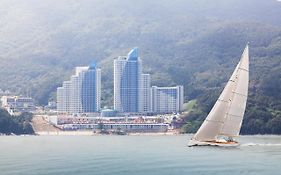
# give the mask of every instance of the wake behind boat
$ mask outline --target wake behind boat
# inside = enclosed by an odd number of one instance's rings
[[[249,74],[249,53],[248,44],[246,46],[240,60],[227,84],[212,109],[203,123],[193,138],[189,141],[188,146],[237,146],[240,144],[233,139],[238,136],[240,131],[241,127],[246,106],[247,98],[248,94]]]

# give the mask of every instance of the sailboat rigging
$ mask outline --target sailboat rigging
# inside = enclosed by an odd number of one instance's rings
[[[193,137],[188,144],[190,146],[236,146],[240,144],[236,141],[233,141],[235,137],[239,136],[240,130],[242,125],[243,117],[245,112],[247,99],[248,95],[249,73],[249,48],[248,44],[247,44],[239,62],[221,94],[210,112],[201,126]]]

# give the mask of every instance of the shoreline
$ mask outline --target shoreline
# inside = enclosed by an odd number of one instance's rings
[[[18,135],[14,134],[6,134],[0,133],[0,137],[3,136],[118,136],[118,134],[111,133],[109,134],[94,133],[93,131],[38,131],[40,132],[36,132],[33,134],[22,134]],[[182,133],[175,131],[170,131],[166,132],[141,132],[127,133],[124,135],[119,135],[122,136],[169,136],[188,135],[192,135],[195,133]],[[281,134],[252,134],[250,135],[241,135],[239,136],[246,137],[254,137],[263,136],[272,137],[281,136]]]
[[[95,133],[92,131],[48,131],[43,131],[39,132],[36,132],[35,135],[40,136],[104,136],[110,135],[108,136],[117,135],[119,134],[107,134]],[[180,135],[180,133],[176,132],[141,132],[137,132],[135,133],[127,133],[123,136],[153,136],[170,135]]]
[[[22,134],[18,135],[12,134],[0,134],[0,138],[2,136],[114,136],[114,135],[118,136],[119,134],[114,133],[104,134],[91,131],[38,131],[33,134]],[[184,135],[176,131],[170,131],[166,132],[133,132],[124,134],[123,136],[160,136],[164,135],[162,136],[182,135]]]

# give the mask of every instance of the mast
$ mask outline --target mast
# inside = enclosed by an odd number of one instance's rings
[[[193,138],[200,141],[215,141],[218,135],[235,136],[239,135],[246,104],[248,92],[248,81],[249,77],[248,73],[249,67],[248,68],[249,62],[248,45],[247,45],[238,64],[237,65],[233,73],[221,94],[212,109],[203,123]]]

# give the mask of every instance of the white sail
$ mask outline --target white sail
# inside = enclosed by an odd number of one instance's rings
[[[206,141],[212,141],[216,140],[218,135],[236,136],[239,133],[246,105],[247,96],[248,88],[248,66],[249,62],[248,53],[248,45],[246,47],[240,61],[236,67],[231,77],[225,87],[219,98],[203,123],[197,132],[194,137],[195,140]]]
[[[246,107],[247,98],[248,94],[249,70],[249,55],[248,46],[247,46],[244,51],[241,60],[241,62],[238,69],[237,76],[237,83],[235,88],[232,93],[232,99],[229,105],[229,109],[226,115],[226,116],[221,132],[218,134],[233,137],[238,136],[240,131],[244,114]]]

